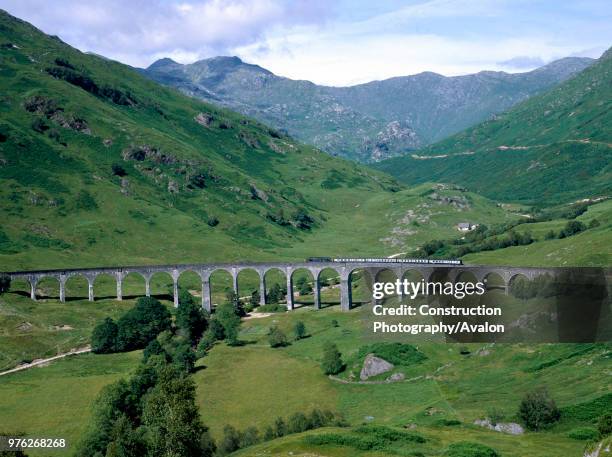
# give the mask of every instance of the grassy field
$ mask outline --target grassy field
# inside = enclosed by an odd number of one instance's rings
[[[561,408],[588,403],[611,393],[612,348],[605,344],[583,347],[580,356],[574,353],[582,347],[575,345],[511,345],[507,344],[487,345],[484,352],[482,344],[461,345],[471,354],[460,354],[460,345],[422,342],[417,347],[428,358],[417,366],[407,368],[407,381],[388,384],[348,384],[329,379],[321,373],[319,366],[324,343],[329,341],[337,344],[346,361],[370,340],[362,327],[359,308],[345,314],[336,305],[317,311],[306,305],[290,313],[276,313],[268,317],[244,320],[240,336],[243,346],[229,347],[222,343],[214,347],[207,357],[200,360],[194,378],[197,384],[197,400],[204,422],[209,426],[214,437],[219,438],[224,425],[230,424],[242,429],[252,425],[262,430],[278,416],[287,417],[293,413],[319,407],[341,412],[353,427],[363,423],[415,428],[429,440],[419,449],[427,455],[437,455],[451,443],[463,440],[476,441],[493,447],[506,457],[566,455],[579,455],[585,443],[569,439],[566,433],[586,422],[567,416],[551,430],[517,437],[485,430],[472,424],[474,420],[484,417],[494,408],[503,413],[507,421],[513,421],[521,398],[527,391],[545,385]],[[75,440],[87,422],[88,406],[102,386],[130,373],[140,356],[139,352],[126,354],[75,356],[38,368],[0,378],[0,431],[20,431],[32,436],[45,432]],[[373,456],[384,454],[334,446],[313,447],[297,435],[256,446],[237,455],[285,455],[289,452],[299,455],[316,452],[332,456],[358,455]],[[305,323],[309,336],[283,348],[271,349],[267,341],[267,330],[275,324],[292,339],[293,327],[298,320]],[[51,302],[29,305],[49,309],[50,321],[61,315]],[[84,314],[93,306],[85,302],[70,302],[66,305]],[[12,306],[24,309],[26,299],[16,298]],[[324,294],[327,301],[332,303],[335,292],[332,288]],[[457,420],[460,425],[444,426],[441,420]],[[550,454],[551,448],[564,454]]]
[[[0,377],[0,429],[4,435],[21,433],[37,437],[62,437],[67,440],[69,447],[68,452],[28,451],[28,455],[68,455],[86,428],[89,420],[92,402],[99,391],[106,385],[122,377],[127,377],[137,364],[141,356],[140,350],[131,353],[104,355],[85,354],[66,358],[54,362],[45,367],[35,368]]]

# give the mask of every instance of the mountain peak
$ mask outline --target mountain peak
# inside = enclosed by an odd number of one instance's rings
[[[157,60],[150,65],[147,69],[148,70],[153,70],[157,69],[170,67],[172,66],[181,65],[175,61],[170,58],[166,57]]]

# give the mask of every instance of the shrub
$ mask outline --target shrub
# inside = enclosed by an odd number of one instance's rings
[[[360,347],[356,357],[362,359],[368,354],[372,353],[377,356],[395,365],[409,366],[420,362],[428,358],[414,346],[410,344],[396,343],[376,343]]]
[[[301,321],[297,321],[294,327],[294,332],[296,340],[303,339],[307,334],[306,328],[305,324]]]
[[[115,175],[121,177],[126,176],[127,174],[126,170],[123,167],[123,166],[117,163],[113,163],[111,167],[113,175]]]
[[[588,227],[590,229],[598,227],[601,225],[599,220],[597,219],[592,219],[589,224]]]
[[[35,131],[39,133],[43,133],[45,131],[49,129],[49,128],[46,124],[42,119],[37,117],[33,120],[31,124],[31,128]]]
[[[76,197],[76,208],[82,210],[90,211],[96,209],[98,206],[94,198],[89,192],[85,190],[80,190]]]
[[[487,412],[487,416],[492,425],[494,425],[494,426],[498,423],[502,422],[504,420],[505,416],[504,412],[498,408],[492,407]]]
[[[526,394],[520,404],[518,414],[526,427],[530,430],[537,431],[547,427],[559,420],[560,416],[560,412],[554,401],[549,395],[546,389],[538,389]]]
[[[582,427],[571,430],[568,434],[568,437],[575,440],[586,441],[593,441],[599,439],[600,433],[595,428],[589,427]]]
[[[585,224],[579,221],[575,220],[569,220],[560,234],[560,238],[564,238],[567,237],[572,236],[582,231],[586,230]]]
[[[612,432],[612,413],[609,413],[605,414],[599,418],[597,427],[599,432],[602,436],[606,436],[611,434]]]
[[[500,457],[500,454],[490,447],[478,443],[463,441],[465,442],[460,442],[451,444],[444,455],[448,457]]]
[[[6,274],[0,274],[0,294],[3,293],[7,292],[10,290],[11,280],[10,276]]]
[[[549,240],[554,239],[558,237],[556,233],[551,229],[551,230],[546,233],[544,238],[547,240]]]
[[[335,328],[338,327],[339,327],[339,322],[335,319],[334,318],[331,322],[331,326]]]
[[[214,227],[218,225],[219,224],[219,220],[216,216],[212,216],[208,218],[207,223],[210,227]]]
[[[268,335],[268,339],[270,347],[274,348],[286,346],[288,343],[286,335],[277,327],[275,326],[269,329]]]
[[[95,327],[92,334],[91,343],[92,351],[95,353],[108,353],[115,352],[117,348],[118,325],[112,319],[107,317],[106,319]]]
[[[336,345],[332,343],[327,343],[324,347],[323,354],[323,358],[321,364],[321,368],[323,372],[327,375],[333,374],[332,375],[340,373],[344,368],[344,364],[342,360],[341,355]]]

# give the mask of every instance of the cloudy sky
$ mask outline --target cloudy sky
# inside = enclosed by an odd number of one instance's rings
[[[0,0],[0,8],[30,22],[47,33],[57,35],[70,44],[84,51],[91,51],[135,66],[146,67],[158,58],[170,57],[183,64],[218,55],[237,55],[247,62],[259,64],[279,75],[331,85],[347,85],[424,71],[432,71],[447,75],[465,74],[484,70],[526,71],[563,56],[598,56],[612,45],[612,5],[609,0],[560,1],[556,0],[246,0]]]

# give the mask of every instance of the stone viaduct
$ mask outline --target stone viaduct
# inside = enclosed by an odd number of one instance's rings
[[[244,270],[255,270],[259,277],[260,304],[266,304],[266,289],[265,276],[268,271],[276,269],[284,273],[287,283],[287,308],[291,311],[294,307],[293,278],[297,270],[308,270],[314,279],[313,284],[314,307],[320,309],[321,274],[323,270],[330,269],[336,272],[339,279],[341,310],[349,311],[352,305],[351,286],[352,275],[356,270],[367,271],[370,281],[377,281],[382,271],[391,271],[397,278],[402,279],[411,272],[417,272],[426,282],[434,277],[454,282],[462,275],[468,272],[479,281],[485,281],[495,276],[497,287],[505,289],[506,293],[513,278],[521,274],[530,279],[540,274],[555,271],[551,268],[505,267],[464,265],[459,262],[391,259],[335,259],[333,260],[296,262],[231,263],[189,264],[111,267],[7,272],[12,281],[24,280],[29,283],[31,300],[36,300],[36,286],[41,279],[49,277],[54,278],[59,282],[59,298],[63,303],[66,299],[66,281],[73,276],[82,276],[88,281],[88,301],[94,301],[94,282],[98,275],[109,275],[115,278],[117,300],[122,300],[122,281],[128,274],[135,273],[142,276],[145,282],[145,296],[151,296],[151,279],[154,274],[162,272],[171,275],[173,282],[173,293],[174,305],[178,307],[178,282],[180,275],[186,272],[194,272],[201,278],[202,307],[211,312],[212,306],[210,278],[215,271],[222,270],[227,271],[232,278],[234,292],[238,295],[238,274]]]

